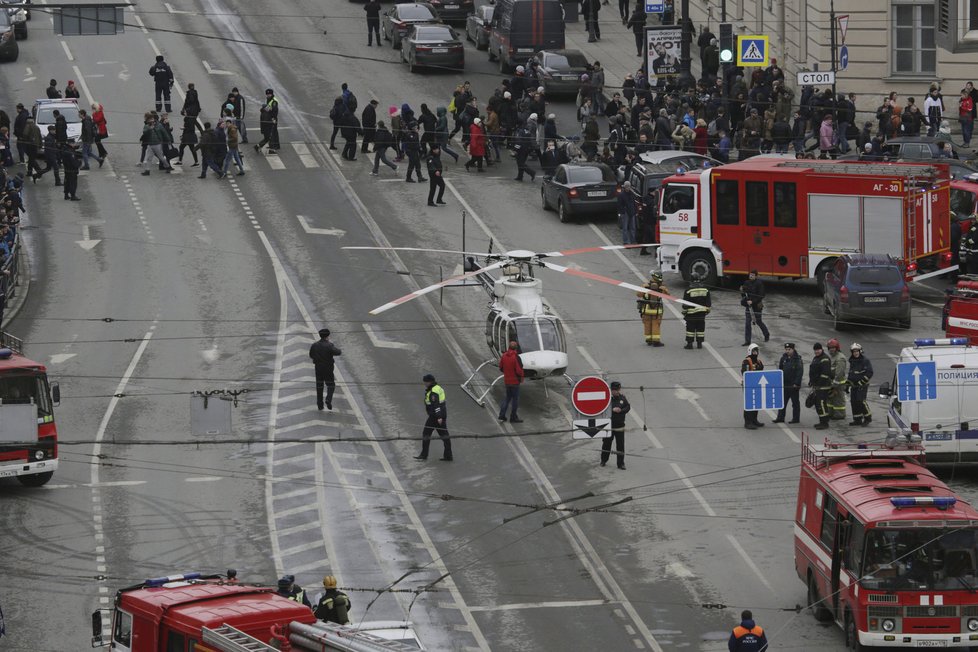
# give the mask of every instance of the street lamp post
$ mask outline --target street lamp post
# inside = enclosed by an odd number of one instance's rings
[[[678,81],[681,88],[691,88],[695,86],[695,81],[691,73],[691,59],[690,50],[692,37],[692,33],[688,26],[690,25],[689,12],[689,0],[682,0],[681,39],[680,72]]]

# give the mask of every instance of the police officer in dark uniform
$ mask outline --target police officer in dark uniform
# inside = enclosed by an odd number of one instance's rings
[[[778,363],[778,367],[782,372],[784,396],[784,406],[778,412],[775,423],[784,423],[788,402],[792,403],[792,418],[789,423],[800,423],[800,408],[799,393],[804,374],[803,362],[796,350],[794,343],[789,342],[784,345],[785,350]]]
[[[321,597],[315,611],[316,618],[323,621],[346,625],[350,623],[349,614],[352,605],[348,595],[337,589],[337,581],[335,576],[330,575],[323,578],[324,593]]]
[[[814,396],[814,406],[820,421],[814,429],[827,429],[830,417],[828,401],[831,395],[833,384],[830,358],[824,351],[821,343],[815,343],[813,347],[814,357],[809,366],[809,387],[813,388]]]
[[[311,604],[301,587],[296,586],[294,582],[294,576],[290,575],[286,575],[278,580],[278,587],[277,594],[311,608]]]
[[[750,610],[744,610],[741,615],[741,623],[734,628],[728,641],[728,648],[730,652],[763,652],[768,650],[768,643],[763,628],[757,625]]]
[[[68,139],[65,143],[61,157],[61,162],[64,168],[64,200],[80,201],[77,194],[79,171],[81,167],[80,155],[75,148],[74,139]]]
[[[432,143],[430,151],[426,161],[426,165],[428,173],[429,187],[427,206],[447,205],[443,198],[446,186],[443,177],[443,165],[440,156],[441,152],[438,143]],[[435,196],[436,188],[438,192],[437,203],[435,201]]]
[[[318,331],[321,339],[310,346],[309,356],[315,364],[317,406],[320,411],[324,409],[323,393],[324,385],[327,389],[325,406],[332,411],[332,400],[335,389],[334,366],[334,358],[341,355],[340,349],[329,340],[330,331],[327,327]]]
[[[621,392],[621,382],[613,381],[610,386],[612,396],[611,401],[611,428],[612,436],[603,438],[600,465],[605,466],[610,456],[612,438],[615,440],[617,467],[625,471],[624,450],[624,438],[626,414],[630,411],[630,405],[627,399]]]
[[[751,270],[747,280],[741,287],[742,298],[741,305],[745,307],[745,336],[743,345],[748,346],[752,340],[752,325],[756,324],[760,329],[764,337],[765,342],[770,339],[770,333],[762,319],[763,301],[765,294],[763,283],[759,278],[756,270]]]
[[[699,274],[695,274],[692,278],[692,284],[685,292],[682,300],[697,304],[698,308],[684,305],[682,310],[686,325],[686,342],[685,349],[692,349],[694,340],[698,348],[703,348],[703,342],[705,338],[705,320],[711,309],[711,299],[710,290],[705,287]]]
[[[262,135],[262,139],[259,143],[254,145],[255,152],[261,153],[261,148],[268,144],[267,154],[277,154],[280,144],[277,121],[278,117],[278,101],[274,94],[273,89],[269,88],[265,92],[266,100],[265,104],[260,107],[260,128]]]
[[[156,111],[159,112],[163,110],[163,101],[165,101],[165,111],[168,113],[172,112],[170,91],[174,83],[173,72],[165,61],[163,55],[157,55],[155,64],[149,70],[149,75],[154,78],[155,90],[155,103]]]
[[[453,457],[450,437],[447,427],[447,416],[446,395],[444,390],[436,381],[435,377],[431,374],[427,374],[422,377],[425,385],[425,394],[424,399],[427,417],[422,434],[422,452],[414,459],[427,460],[432,431],[436,430],[443,442],[444,450],[442,461],[452,461]]]
[[[864,355],[862,346],[858,343],[853,343],[850,348],[851,352],[847,381],[849,385],[850,400],[853,414],[853,421],[848,425],[857,425],[868,426],[872,420],[871,412],[866,401],[870,380],[873,376],[873,369],[871,361]]]

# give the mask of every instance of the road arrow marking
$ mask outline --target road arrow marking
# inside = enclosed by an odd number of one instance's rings
[[[343,237],[347,233],[343,230],[334,228],[322,228],[312,227],[305,216],[301,215],[296,215],[305,232],[309,234],[328,235],[339,237]]]
[[[206,363],[212,364],[218,360],[219,354],[218,348],[215,342],[210,349],[202,350],[201,349],[200,353]]]
[[[374,331],[372,326],[364,322],[363,327],[371,342],[374,346],[380,348],[401,349],[413,351],[418,347],[411,343],[396,342],[381,340]]]
[[[711,421],[711,418],[699,404],[698,402],[700,398],[697,393],[682,386],[677,384],[675,386],[675,395],[680,400],[689,401],[702,417],[704,420]]]
[[[910,400],[917,400],[917,392],[918,388],[924,389],[920,381],[921,372],[919,367],[915,366],[911,374],[913,377],[913,383],[909,389]],[[925,394],[927,393],[921,390],[921,394]]]
[[[63,363],[77,355],[76,353],[60,353],[51,355],[49,359],[52,364],[59,364]]]
[[[90,226],[86,224],[82,228],[82,240],[75,242],[86,251],[90,251],[102,241],[99,239],[91,239],[90,234]]]
[[[758,382],[758,386],[760,387],[760,399],[761,409],[768,410],[768,404],[766,392],[766,388],[768,384],[767,378],[762,375]]]
[[[234,75],[234,72],[220,69],[212,68],[206,60],[202,60],[202,63],[207,73],[213,75]]]

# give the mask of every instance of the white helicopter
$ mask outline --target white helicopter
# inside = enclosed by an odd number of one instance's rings
[[[682,299],[653,291],[648,288],[542,260],[585,253],[655,246],[636,244],[598,246],[542,253],[520,250],[488,254],[419,248],[351,246],[343,249],[356,250],[383,250],[457,254],[466,256],[463,273],[415,291],[371,310],[370,314],[379,314],[436,290],[474,277],[491,298],[485,328],[486,341],[493,357],[481,363],[460,387],[481,406],[491,389],[503,376],[497,376],[480,395],[470,385],[482,368],[490,364],[497,364],[512,340],[517,342],[526,380],[540,380],[552,376],[562,376],[570,383],[574,382],[566,373],[568,358],[564,331],[560,318],[542,301],[542,282],[532,274],[535,266],[652,295],[668,300],[685,303]],[[486,266],[480,266],[475,260],[476,256],[485,257]],[[500,268],[502,276],[497,278],[487,273]]]

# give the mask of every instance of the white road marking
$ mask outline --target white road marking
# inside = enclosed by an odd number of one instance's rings
[[[929,306],[943,309],[944,305],[943,303],[937,303],[926,301],[916,297],[912,297],[912,300],[919,303]]]
[[[168,2],[164,2],[164,5],[171,14],[195,14],[195,12],[191,11],[175,9],[172,4]]]
[[[316,168],[320,167],[319,163],[311,153],[307,144],[299,142],[291,143],[291,144],[305,168]]]
[[[74,61],[74,58],[65,40],[61,40],[60,42],[62,46],[67,58],[69,62]]]
[[[282,170],[286,168],[284,163],[277,154],[264,155],[264,159],[272,169],[278,170]]]
[[[156,55],[158,56],[162,56],[162,54],[152,38],[147,38],[147,41]],[[141,21],[140,22],[141,25]]]
[[[583,346],[577,344],[576,348],[581,356],[587,363],[591,365],[592,369],[596,371],[600,371],[601,367],[600,366]]]
[[[680,562],[671,562],[668,567],[670,572],[674,575],[681,578],[692,578],[696,575]]]
[[[309,234],[323,235],[327,235],[339,237],[343,237],[346,233],[344,230],[335,228],[320,228],[311,226],[307,217],[302,215],[297,215],[297,218],[304,231]]]
[[[191,476],[185,478],[185,482],[191,483],[214,482],[222,480],[223,478],[219,476]]]
[[[550,601],[530,603],[520,603],[480,606],[469,606],[470,610],[474,612],[487,612],[530,609],[539,608],[575,608],[593,606],[606,606],[614,603],[610,601],[602,599],[594,599],[590,600],[562,601]]]
[[[775,592],[772,586],[751,558],[732,534],[728,534],[725,536],[747,565],[767,588],[773,592]]]
[[[79,246],[86,251],[90,251],[102,241],[99,239],[92,239],[90,236],[90,227],[87,223],[82,226],[82,240],[76,241]]]
[[[147,481],[129,480],[131,481],[110,481],[97,483],[89,483],[84,485],[92,488],[111,487],[140,486],[147,483]],[[97,520],[101,520],[101,516],[96,516]]]
[[[223,69],[212,68],[210,64],[206,60],[202,60],[202,64],[208,74],[213,75],[221,75],[228,76],[237,74],[232,71],[223,70]],[[189,11],[184,13],[190,13]]]
[[[699,403],[700,396],[695,392],[684,387],[678,384],[674,385],[676,398],[690,402],[704,420],[711,421],[711,417],[706,412]]]
[[[60,353],[58,354],[52,354],[49,358],[51,364],[61,364],[72,358],[78,354],[72,353]]]
[[[407,343],[381,340],[374,331],[373,326],[367,323],[362,324],[362,325],[370,340],[372,345],[379,348],[401,349],[414,351],[417,347],[412,343]]]
[[[132,8],[134,15],[134,19],[137,24],[140,28],[145,35],[149,33],[144,24],[142,20],[135,12],[136,10],[134,5]]]
[[[683,483],[701,505],[708,516],[716,516],[715,512],[695,486],[676,463],[670,463],[670,466]]]
[[[218,360],[219,356],[219,351],[218,347],[215,342],[209,349],[201,350],[200,349],[200,353],[205,362],[212,364]]]

